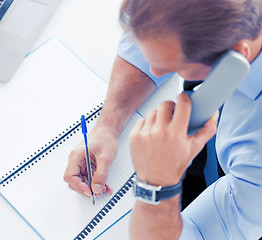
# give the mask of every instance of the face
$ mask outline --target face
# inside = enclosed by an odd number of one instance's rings
[[[187,80],[204,80],[207,76],[211,69],[210,67],[199,63],[187,63],[184,56],[181,45],[178,39],[173,37],[168,37],[164,38],[158,38],[147,40],[138,40],[138,44],[146,59],[149,63],[151,72],[154,76],[159,77],[167,73],[171,72],[175,72],[179,74],[183,78]]]

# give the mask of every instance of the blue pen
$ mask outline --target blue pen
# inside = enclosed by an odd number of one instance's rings
[[[94,194],[91,187],[92,178],[92,174],[91,163],[89,155],[87,139],[87,128],[86,121],[84,115],[82,115],[81,118],[81,124],[82,132],[84,136],[85,145],[86,149],[86,161],[87,169],[89,184],[91,191],[91,197],[93,205],[95,204],[94,195]]]

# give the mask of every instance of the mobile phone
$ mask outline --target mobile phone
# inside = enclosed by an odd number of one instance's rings
[[[190,97],[192,106],[190,120],[188,128],[188,134],[190,135],[195,133],[199,128],[203,127],[206,121],[209,120],[216,110],[220,108],[223,104],[233,93],[247,75],[250,69],[250,65],[246,58],[241,54],[233,50],[229,50],[220,57],[215,63],[212,68],[210,73],[199,88],[198,90],[194,91],[185,91]]]

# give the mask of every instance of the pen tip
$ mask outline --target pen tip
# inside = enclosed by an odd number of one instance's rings
[[[91,196],[92,201],[93,205],[95,205],[95,201],[93,196]]]

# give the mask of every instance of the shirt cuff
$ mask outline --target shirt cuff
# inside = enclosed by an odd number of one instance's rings
[[[175,73],[169,73],[164,75],[160,77],[156,77],[152,75],[150,71],[149,64],[144,57],[138,46],[134,43],[136,42],[130,40],[126,34],[123,34],[120,40],[117,51],[118,55],[125,60],[139,69],[150,77],[157,87],[159,86],[172,76]]]

